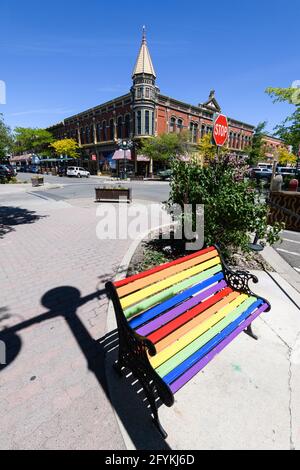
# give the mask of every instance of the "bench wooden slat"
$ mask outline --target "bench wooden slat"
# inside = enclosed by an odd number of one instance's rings
[[[151,274],[158,272],[167,268],[168,267],[179,264],[190,259],[192,259],[199,256],[200,254],[204,254],[215,250],[215,247],[212,246],[204,249],[192,254],[164,264],[138,274],[129,277],[119,281],[114,282],[114,286],[117,288],[121,287],[138,279],[141,279],[150,275]]]
[[[212,349],[214,340],[216,345],[217,344],[234,330],[238,325],[258,308],[262,305],[263,301],[259,299],[252,304],[242,315],[237,310],[228,315],[222,320],[196,340],[156,369],[156,372],[169,384],[175,380],[196,362],[209,352],[208,348]],[[221,333],[223,335],[220,340]]]
[[[196,375],[200,371],[220,352],[234,339],[242,332],[262,313],[270,308],[269,304],[264,303],[257,311],[246,320],[228,336],[215,348],[184,374],[170,386],[171,389],[174,394]]]
[[[148,323],[140,328],[135,331],[142,336],[147,336],[156,330],[157,330],[173,320],[185,312],[191,309],[205,300],[223,289],[227,286],[226,282],[224,280],[203,291],[199,294],[183,302],[178,306],[157,317],[152,321]]]
[[[185,347],[197,338],[206,331],[217,323],[227,315],[237,308],[249,298],[246,294],[241,294],[234,300],[224,307],[217,313],[211,316],[202,323],[194,328],[186,334],[184,336],[178,337],[177,341],[173,342],[156,355],[153,357],[149,357],[152,367],[156,368]]]
[[[192,329],[203,322],[219,312],[219,311],[227,306],[231,302],[238,298],[239,293],[233,292],[226,297],[221,300],[206,310],[199,316],[192,320],[187,324],[182,326],[157,343],[156,342],[156,347],[157,353],[162,351],[176,341],[177,341],[181,334],[185,334]]]
[[[143,278],[130,283],[117,289],[117,292],[120,299],[132,293],[142,289],[155,283],[170,277],[189,268],[193,267],[218,256],[218,254],[216,250],[203,254],[186,261],[166,268],[160,271]]]
[[[199,322],[202,322],[203,317],[200,313],[204,312],[219,301],[226,297],[233,292],[231,288],[225,287],[224,289],[209,298],[198,304],[194,307],[179,316],[162,327],[158,330],[148,335],[148,339],[149,339],[155,344],[157,343],[167,336],[171,335],[176,329],[179,333],[183,330],[179,328],[188,323],[195,318],[199,316]],[[181,310],[181,306],[175,308],[175,315],[178,310]]]
[[[215,267],[211,268],[204,272],[190,278],[170,287],[159,293],[136,304],[132,307],[127,308],[124,312],[127,319],[144,311],[151,307],[167,300],[174,296],[176,294],[207,279],[216,274],[222,272],[222,265],[216,265]]]
[[[152,285],[127,296],[122,298],[120,302],[123,309],[135,304],[141,300],[157,293],[175,284],[177,284],[181,281],[191,277],[212,267],[220,264],[221,260],[218,256],[217,257],[188,269],[184,271]]]
[[[156,317],[171,309],[176,305],[181,303],[190,298],[194,295],[209,288],[211,286],[223,280],[225,275],[221,272],[220,272],[202,282],[198,283],[192,287],[185,290],[179,294],[175,295],[170,299],[163,302],[145,311],[129,321],[131,328],[136,329]],[[139,330],[135,330],[140,334]]]

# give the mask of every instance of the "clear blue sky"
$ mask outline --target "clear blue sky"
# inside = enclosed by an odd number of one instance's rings
[[[300,12],[299,0],[266,0],[246,2],[227,0],[185,2],[181,0],[153,0],[148,2],[140,0],[116,0],[112,1],[92,0],[54,0],[50,2],[6,0],[1,0],[0,15],[0,80],[5,80],[7,87],[7,105],[0,105],[0,111],[11,126],[30,126],[45,127],[71,115],[126,93],[131,85],[131,74],[140,44],[142,24],[147,26],[148,43],[157,74],[157,83],[162,93],[193,104],[205,101],[211,89],[216,89],[216,97],[225,113],[232,117],[254,124],[267,119],[269,130],[293,110],[292,106],[281,104],[274,105],[264,91],[267,86],[289,87],[293,80],[300,80],[299,35]]]

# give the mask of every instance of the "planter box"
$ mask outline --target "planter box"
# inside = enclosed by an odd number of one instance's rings
[[[282,191],[280,192],[271,192],[269,198],[268,203],[270,207],[270,211],[268,221],[269,224],[272,224],[276,222],[284,222],[287,230],[297,231],[300,232],[300,192],[290,192]]]
[[[96,196],[96,201],[99,202],[109,202],[107,201],[114,202],[120,202],[120,198],[122,198],[121,202],[122,201],[129,203],[133,200],[132,199],[131,189],[119,188],[121,189],[115,188],[95,188]]]

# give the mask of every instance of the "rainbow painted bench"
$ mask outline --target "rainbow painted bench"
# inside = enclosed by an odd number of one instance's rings
[[[261,313],[269,311],[271,307],[268,301],[255,295],[249,288],[249,281],[258,282],[257,278],[249,272],[240,271],[234,272],[227,267],[217,247],[213,246],[163,265],[114,283],[110,282],[106,284],[107,293],[113,302],[117,321],[119,338],[119,349],[118,360],[115,364],[116,371],[122,376],[122,369],[129,369],[142,386],[151,408],[154,422],[165,439],[167,435],[159,422],[157,401],[160,400],[169,407],[174,404],[174,394],[195,376],[200,371],[222,350],[243,331],[256,339],[253,333],[251,324]]]

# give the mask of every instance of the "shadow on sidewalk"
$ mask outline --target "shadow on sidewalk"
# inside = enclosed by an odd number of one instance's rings
[[[22,208],[10,206],[0,206],[0,239],[4,237],[7,234],[15,230],[15,226],[26,224],[31,224],[46,216],[42,216],[36,215],[35,211],[31,211]]]
[[[18,333],[29,327],[60,316],[64,318],[86,359],[88,369],[93,373],[108,399],[115,410],[136,448],[140,450],[171,450],[162,438],[152,422],[150,412],[147,407],[147,403],[139,384],[130,374],[122,379],[114,372],[112,366],[117,357],[118,345],[118,336],[117,331],[110,332],[104,337],[97,341],[92,338],[77,314],[77,309],[91,300],[107,295],[105,290],[99,290],[87,296],[82,298],[79,290],[70,286],[62,286],[49,291],[41,299],[42,304],[49,311],[32,319],[18,324],[10,328],[5,329],[0,332],[0,340],[4,341],[7,346],[7,364],[0,366],[0,372],[12,363],[21,352],[22,342]],[[107,380],[106,370],[108,370],[109,380],[112,385],[113,397],[110,396]]]

